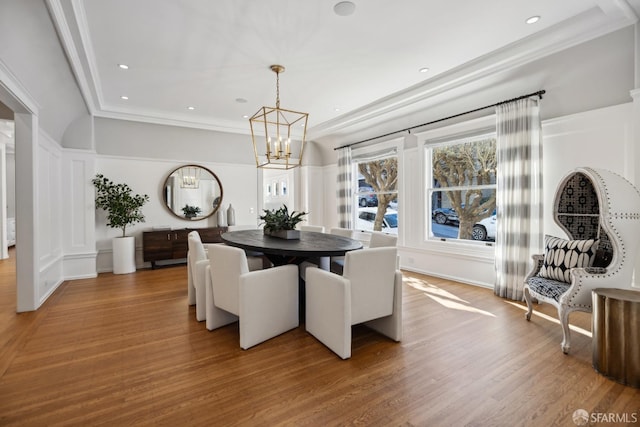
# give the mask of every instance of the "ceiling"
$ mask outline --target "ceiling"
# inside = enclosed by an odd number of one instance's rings
[[[280,77],[281,107],[310,113],[308,138],[319,140],[341,133],[357,132],[373,121],[386,121],[424,107],[431,102],[443,102],[442,94],[477,76],[540,57],[542,51],[553,52],[634,23],[637,18],[639,0],[464,0],[452,1],[430,0],[353,0],[355,11],[347,17],[334,13],[335,0],[48,0],[48,5],[89,110],[96,116],[128,119],[248,134],[248,118],[262,106],[275,106],[275,75],[268,66],[279,63],[287,69]],[[525,24],[527,17],[541,16],[536,24]],[[128,70],[120,69],[118,64],[127,64]]]

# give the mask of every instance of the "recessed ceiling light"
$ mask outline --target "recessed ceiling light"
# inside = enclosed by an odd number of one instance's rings
[[[187,109],[190,110],[195,110],[195,107],[191,106],[188,106]]]
[[[237,98],[234,100],[238,103],[247,103],[247,100],[243,98]]]
[[[129,98],[130,97],[124,95],[120,97],[122,100],[128,100]]]
[[[125,70],[129,69],[129,66],[125,64],[118,64],[118,67]]]
[[[430,70],[429,69],[428,67],[422,67],[424,68],[420,68],[419,71],[421,73],[426,73]]]
[[[355,9],[355,5],[353,2],[347,1],[343,1],[335,4],[333,9],[336,14],[340,16],[348,16],[354,13]]]
[[[338,107],[337,107],[335,108],[334,109],[335,112],[339,112],[342,110]]]
[[[248,117],[250,116],[246,115],[241,116],[245,119],[250,118]]]
[[[540,16],[533,16],[529,18],[525,21],[528,24],[533,24],[539,21],[540,20]]]

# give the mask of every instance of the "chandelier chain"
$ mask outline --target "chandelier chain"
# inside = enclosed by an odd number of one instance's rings
[[[276,108],[279,109],[280,107],[280,101],[279,82],[279,73],[280,72],[276,71]]]

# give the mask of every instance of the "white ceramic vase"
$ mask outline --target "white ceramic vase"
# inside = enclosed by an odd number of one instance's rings
[[[220,206],[217,212],[217,223],[219,227],[223,227],[227,226],[227,224],[225,216],[225,211],[223,208],[223,206]]]
[[[126,237],[119,237],[112,239],[113,274],[128,274],[136,271],[135,254],[135,238],[131,235]]]
[[[229,206],[227,210],[227,214],[226,218],[227,226],[234,226],[235,224],[235,211],[231,204],[229,204]]]

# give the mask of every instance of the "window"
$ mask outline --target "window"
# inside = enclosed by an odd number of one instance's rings
[[[427,193],[428,211],[432,213],[427,220],[428,239],[446,240],[453,239],[490,242],[495,240],[496,232],[496,143],[495,134],[491,134],[456,140],[426,148],[427,163],[430,168],[426,175],[430,177],[427,182]]]
[[[391,234],[398,234],[398,218],[397,214],[398,200],[397,184],[398,180],[398,160],[394,150],[393,156],[388,154],[379,158],[358,159],[354,157],[358,185],[354,200],[355,210],[355,229],[366,231],[380,231]]]

